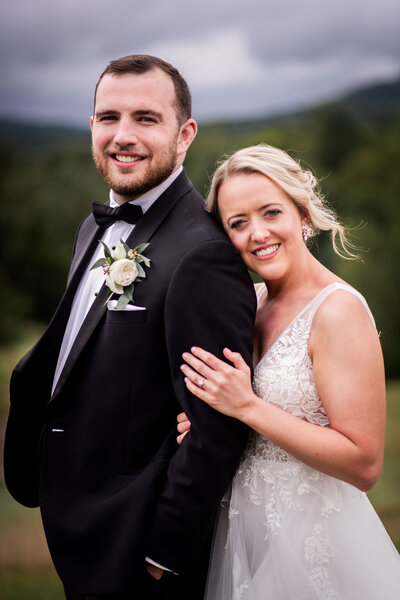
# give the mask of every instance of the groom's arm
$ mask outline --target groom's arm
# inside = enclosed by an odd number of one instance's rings
[[[185,256],[171,279],[165,307],[166,338],[175,392],[181,407],[191,420],[191,430],[173,457],[169,465],[166,483],[157,505],[147,553],[152,560],[178,573],[196,559],[196,555],[209,536],[212,528],[216,509],[234,474],[247,440],[248,430],[242,423],[217,412],[188,392],[180,366],[183,362],[182,353],[195,345],[202,347],[222,358],[222,350],[226,346],[242,354],[247,363],[251,365],[253,330],[256,304],[254,290],[249,276],[236,250],[229,241],[222,240],[202,243]]]

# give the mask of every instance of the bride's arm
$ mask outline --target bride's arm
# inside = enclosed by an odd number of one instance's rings
[[[362,490],[370,490],[379,477],[383,460],[385,421],[385,387],[382,354],[376,332],[364,307],[356,297],[344,292],[329,296],[318,310],[314,319],[309,346],[316,386],[330,422],[330,427],[323,427],[309,423],[257,397],[252,390],[249,369],[239,355],[226,349],[223,354],[233,363],[231,367],[199,348],[192,348],[192,354],[185,353],[184,358],[191,367],[183,366],[186,384],[190,391],[216,409],[240,420],[305,463],[325,473],[348,482]],[[205,379],[203,386],[198,387],[199,375]]]

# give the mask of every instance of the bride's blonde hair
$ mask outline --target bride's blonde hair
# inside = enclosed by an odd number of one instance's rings
[[[352,252],[355,248],[348,238],[344,226],[339,222],[335,212],[327,206],[319,189],[317,181],[311,171],[302,169],[299,163],[282,150],[265,144],[260,144],[239,150],[221,162],[213,176],[208,196],[206,200],[206,210],[219,219],[218,198],[219,188],[225,180],[234,175],[258,173],[266,176],[280,186],[301,212],[310,218],[311,238],[321,231],[330,231],[333,249],[336,253],[344,258],[357,258],[357,254]]]

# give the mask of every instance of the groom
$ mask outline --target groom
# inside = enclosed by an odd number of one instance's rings
[[[22,504],[33,507],[40,505],[50,552],[69,599],[202,599],[215,511],[233,475],[248,436],[241,423],[217,413],[187,391],[180,369],[182,353],[196,344],[220,356],[225,345],[241,353],[250,364],[255,303],[251,280],[237,253],[213,218],[205,212],[202,200],[181,168],[187,151],[196,134],[196,123],[191,117],[191,96],[185,81],[173,66],[153,56],[133,55],[112,61],[102,74],[96,87],[94,115],[91,120],[93,160],[111,188],[109,207],[97,204],[77,232],[67,288],[53,319],[39,342],[16,366],[11,379],[11,405],[5,442],[5,476],[9,491]],[[111,250],[122,238],[131,250],[144,242],[150,245],[142,252],[152,261],[143,268],[147,277],[134,284],[133,302],[120,311],[108,299],[103,270],[89,268],[104,255],[101,239]],[[184,410],[192,422],[191,431],[180,447],[176,443],[176,415]]]

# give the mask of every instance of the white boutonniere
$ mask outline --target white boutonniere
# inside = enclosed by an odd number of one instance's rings
[[[105,276],[106,284],[109,289],[107,303],[115,293],[120,295],[117,304],[116,309],[123,310],[129,302],[133,302],[134,282],[138,283],[147,276],[141,262],[149,269],[151,261],[141,253],[150,245],[148,243],[144,243],[131,250],[122,240],[118,244],[112,253],[103,241],[101,241],[104,248],[104,258],[99,259],[92,265],[91,270],[102,266]]]

